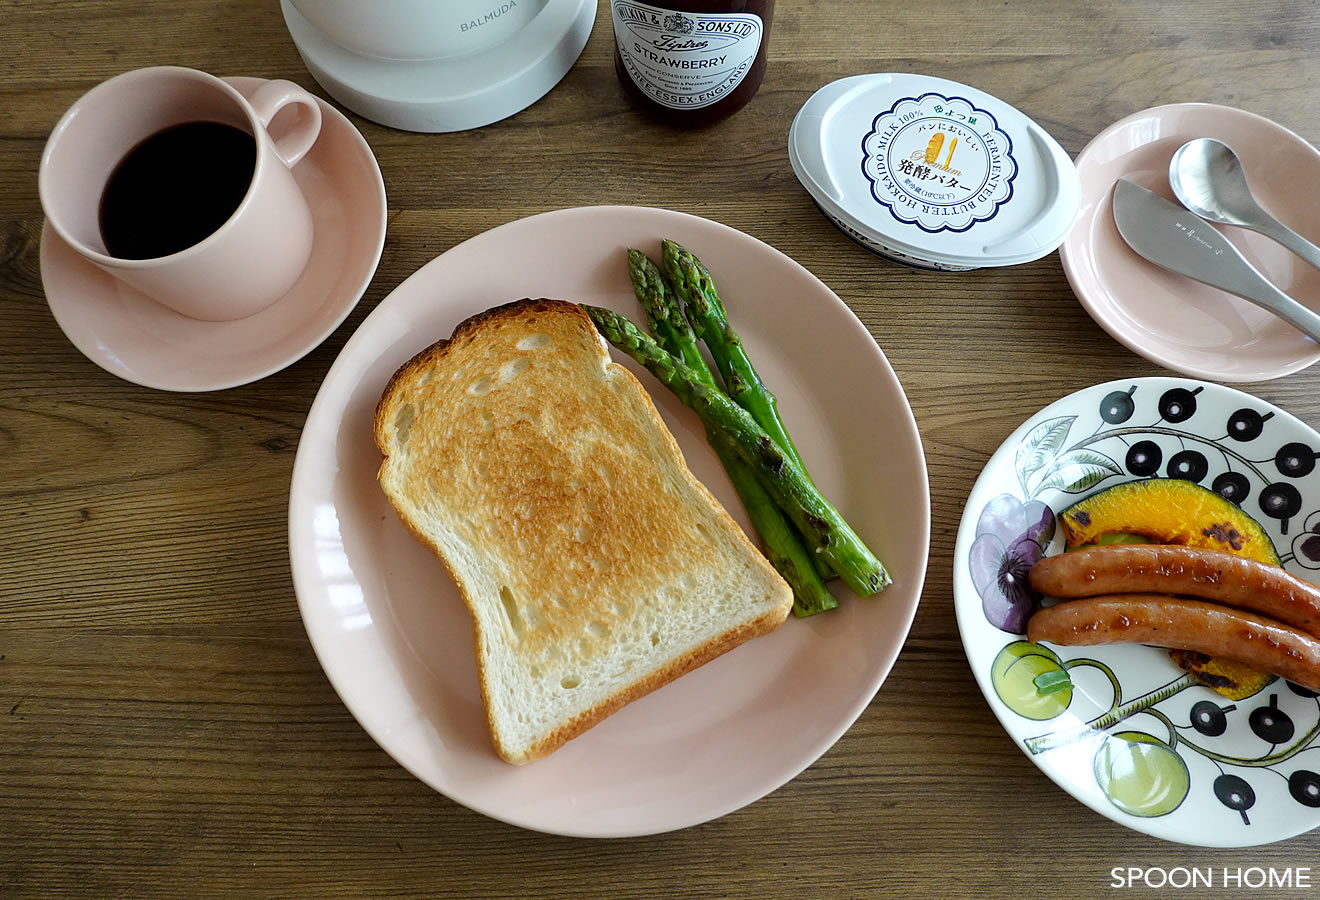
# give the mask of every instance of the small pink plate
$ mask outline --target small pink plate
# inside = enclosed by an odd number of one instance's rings
[[[666,210],[628,207],[592,207],[556,211],[507,223],[450,249],[405,280],[366,317],[329,371],[305,421],[291,484],[289,539],[294,586],[310,640],[334,688],[367,732],[406,769],[459,804],[528,829],[579,836],[611,837],[657,833],[705,822],[753,802],[793,778],[831,747],[870,702],[897,658],[916,610],[925,574],[930,526],[928,481],[920,439],[903,390],[875,340],[837,295],[795,261],[746,234],[705,219]],[[713,272],[730,315],[761,375],[778,396],[781,412],[816,482],[892,572],[894,583],[875,598],[845,597],[836,610],[805,619],[794,619],[626,707],[550,756],[519,768],[500,761],[491,745],[476,672],[471,618],[444,566],[402,527],[375,480],[381,460],[372,435],[373,412],[389,377],[407,359],[485,308],[524,297],[549,297],[607,306],[644,322],[627,276],[626,249],[632,245],[658,258],[661,237],[673,238],[697,253]],[[630,363],[680,445],[688,464],[747,531],[751,526],[697,419],[650,375]]]
[[[1258,306],[1166,270],[1138,256],[1120,237],[1112,217],[1112,190],[1122,176],[1174,201],[1167,170],[1173,153],[1190,138],[1211,137],[1227,143],[1241,157],[1247,178],[1262,206],[1303,235],[1320,241],[1320,208],[1306,187],[1320,183],[1320,152],[1288,129],[1252,113],[1212,104],[1188,103],[1151,108],[1124,118],[1095,137],[1077,157],[1082,196],[1078,220],[1059,251],[1067,278],[1083,306],[1106,331],[1134,352],[1175,372],[1222,382],[1261,381],[1295,373],[1320,359],[1320,345]],[[1292,297],[1320,311],[1320,272],[1264,236],[1229,226],[1218,227],[1269,280]]]
[[[126,286],[81,258],[46,225],[42,235],[40,261],[44,290],[54,318],[71,342],[93,362],[123,379],[152,388],[185,392],[218,390],[256,381],[297,361],[327,337],[357,304],[374,274],[382,252],[386,225],[386,196],[380,168],[364,138],[344,115],[322,100],[323,132],[306,157],[295,168],[295,177],[310,203],[316,233],[307,270],[283,298],[255,315],[231,322],[210,322],[184,317]],[[263,79],[237,77],[225,79],[241,91],[251,92]]]

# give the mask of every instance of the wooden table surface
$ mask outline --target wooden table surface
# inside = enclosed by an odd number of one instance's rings
[[[1111,892],[1114,867],[1309,867],[1320,884],[1320,831],[1255,849],[1201,849],[1149,839],[1083,807],[1043,775],[1001,730],[970,674],[955,623],[951,571],[956,530],[968,492],[987,458],[1019,423],[1058,397],[1102,381],[1167,373],[1109,338],[1074,299],[1056,253],[1026,265],[961,274],[921,273],[876,259],[848,241],[818,214],[789,167],[785,138],[794,113],[816,88],[843,75],[914,70],[973,84],[1030,113],[1074,155],[1101,129],[1136,110],[1174,101],[1207,101],[1249,109],[1320,143],[1320,21],[1313,0],[1128,0],[1057,5],[943,0],[904,5],[855,0],[778,3],[766,80],[754,102],[723,125],[680,134],[645,121],[627,103],[614,74],[609,9],[603,2],[586,52],[555,90],[519,115],[473,132],[435,135],[404,133],[350,115],[378,156],[389,196],[389,232],[377,274],[356,309],[328,339],[296,364],[253,384],[208,394],[164,393],[119,380],[80,355],[57,327],[42,292],[37,166],[45,139],[64,109],[97,82],[128,69],[170,62],[219,73],[289,78],[321,93],[290,42],[276,0],[0,0],[0,528],[0,895],[491,896],[1085,896]],[[797,259],[836,292],[867,325],[904,383],[928,457],[933,524],[926,587],[906,646],[877,697],[839,742],[799,777],[750,806],[704,825],[651,837],[602,841],[549,836],[498,823],[446,799],[403,770],[357,724],[324,677],[300,620],[287,558],[286,503],[299,432],[319,384],[351,333],[394,287],[437,254],[496,225],[546,210],[596,204],[639,204],[696,213],[749,233]],[[1320,426],[1320,370],[1243,387]]]

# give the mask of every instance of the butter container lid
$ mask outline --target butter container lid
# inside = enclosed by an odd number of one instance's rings
[[[799,110],[789,131],[789,155],[795,174],[826,216],[854,240],[879,255],[918,267],[954,271],[1020,264],[1045,256],[1060,246],[1077,216],[1080,196],[1079,178],[1071,157],[1045,130],[1019,110],[978,89],[945,79],[917,74],[889,73],[849,76],[818,89]]]

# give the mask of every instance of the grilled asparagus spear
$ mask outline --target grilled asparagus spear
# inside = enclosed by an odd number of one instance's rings
[[[707,346],[720,371],[729,397],[748,411],[810,479],[810,474],[779,414],[775,395],[766,387],[745,351],[741,339],[729,322],[725,308],[709,271],[694,254],[675,242],[666,239],[662,243],[662,266],[665,276],[683,301],[682,310],[694,331]],[[835,575],[821,556],[812,558],[819,575],[826,580]]]
[[[706,427],[708,440],[725,469],[765,547],[767,558],[794,590],[794,613],[800,617],[812,615],[835,607],[837,602],[820,577],[806,548],[784,513],[769,496],[754,474],[738,456],[727,435],[709,423]],[[635,294],[647,315],[650,330],[664,349],[684,362],[706,386],[716,389],[716,381],[700,351],[695,335],[655,264],[641,251],[632,248],[628,252],[629,271]]]
[[[683,403],[699,415],[705,424],[718,427],[730,438],[730,444],[739,459],[755,471],[758,480],[811,545],[858,596],[870,596],[891,583],[887,571],[835,509],[813,486],[799,465],[791,459],[746,410],[731,401],[724,393],[703,383],[689,366],[672,356],[625,317],[608,309],[583,305],[600,333],[611,343],[646,368],[675,393]]]
[[[763,383],[746,353],[739,336],[729,324],[725,308],[710,273],[695,255],[673,241],[663,240],[661,269],[683,301],[685,314],[695,332],[707,346],[724,381],[728,396],[747,411],[805,473],[806,469],[793,442],[778,413],[776,397]]]

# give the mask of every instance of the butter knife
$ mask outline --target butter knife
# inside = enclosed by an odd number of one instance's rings
[[[1270,311],[1312,338],[1320,341],[1320,316],[1276,287],[1248,262],[1230,241],[1211,225],[1184,208],[1126,179],[1119,179],[1114,189],[1113,214],[1118,231],[1129,246],[1144,258],[1164,268],[1250,301]]]

